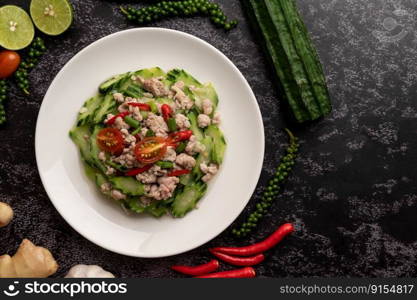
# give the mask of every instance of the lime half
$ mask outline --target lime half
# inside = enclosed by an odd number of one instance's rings
[[[29,16],[22,8],[12,5],[7,5],[0,8],[0,46],[10,50],[17,50],[22,49],[26,47],[30,44],[34,37],[34,27],[32,22]]]
[[[58,35],[62,33],[68,29],[72,22],[73,16],[72,7],[68,0],[32,0],[30,6],[30,13],[32,17],[34,23],[37,28],[44,33],[50,35]]]

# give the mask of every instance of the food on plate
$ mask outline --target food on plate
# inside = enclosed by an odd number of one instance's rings
[[[46,47],[45,47],[43,39],[39,37],[36,37],[31,44],[28,50],[28,56],[24,57],[20,65],[15,74],[16,81],[19,87],[25,94],[29,95],[29,82],[28,75],[31,69],[35,67],[38,62],[38,60],[46,51]]]
[[[13,211],[13,210],[7,203],[1,202],[0,203],[0,228],[8,225],[12,219],[14,214]]]
[[[12,75],[17,69],[20,63],[20,56],[17,52],[9,50],[2,50],[4,51],[0,51],[0,79],[3,79],[8,77]]]
[[[14,256],[4,255],[0,256],[0,278],[45,278],[53,274],[57,271],[58,267],[57,263],[48,249],[34,245],[31,241],[24,239],[18,249]]]
[[[290,234],[294,231],[294,227],[291,223],[287,223],[282,225],[273,233],[268,237],[264,240],[255,244],[247,246],[241,247],[217,247],[210,250],[212,253],[217,252],[237,256],[252,256],[257,254],[262,253],[272,248],[278,244],[283,238]]]
[[[88,265],[80,264],[72,267],[68,272],[65,277],[66,278],[115,278],[115,276],[111,273],[105,270],[101,267],[97,265]]]
[[[136,213],[149,213],[157,217],[168,213],[175,217],[182,217],[196,207],[197,202],[204,196],[208,183],[216,174],[221,166],[226,148],[226,143],[222,132],[219,127],[220,116],[217,110],[218,96],[212,84],[203,84],[183,70],[173,69],[167,73],[156,67],[114,76],[100,85],[98,94],[87,100],[79,112],[75,126],[70,132],[71,137],[80,150],[81,156],[91,174],[102,193],[114,199],[125,208]]]
[[[68,0],[32,0],[30,6],[30,13],[34,23],[37,28],[41,31],[46,34],[55,36],[60,34],[66,31],[70,26],[72,22],[73,16],[73,12],[71,4]]]
[[[246,267],[244,268],[231,270],[207,274],[205,275],[197,276],[194,278],[252,278],[256,276],[256,274],[255,270],[251,267]]]
[[[0,46],[6,49],[11,50],[18,50],[22,49],[26,47],[30,44],[34,37],[34,27],[31,19],[27,13],[21,8],[17,6],[11,5],[7,5],[0,7]]]
[[[331,109],[331,104],[325,78],[318,54],[311,40],[307,29],[298,11],[296,4],[294,0],[251,0],[247,1],[242,1],[256,28],[261,34],[270,59],[278,77],[287,100],[296,120],[300,122],[315,120],[330,113]]]
[[[175,265],[171,267],[171,269],[177,272],[188,275],[194,276],[205,275],[213,272],[217,270],[218,269],[220,265],[218,260],[213,259],[207,263],[195,266]]]
[[[280,163],[276,169],[274,176],[269,182],[266,188],[263,193],[261,203],[257,203],[255,211],[250,214],[246,222],[244,222],[240,228],[234,228],[232,231],[233,234],[238,237],[243,237],[250,233],[254,229],[265,214],[271,206],[273,201],[279,193],[280,189],[280,186],[289,175],[295,163],[299,146],[298,138],[294,136],[290,130],[286,129],[285,130],[289,138],[289,144],[286,150],[286,155],[282,158]]]
[[[237,20],[228,21],[226,16],[218,4],[208,0],[177,0],[175,1],[163,1],[153,5],[146,6],[139,9],[135,9],[131,7],[120,8],[128,20],[140,25],[147,24],[153,21],[157,21],[166,18],[178,17],[205,16],[209,17],[212,23],[218,27],[228,30],[234,28],[237,24]]]

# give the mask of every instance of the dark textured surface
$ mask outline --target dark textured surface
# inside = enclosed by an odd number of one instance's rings
[[[62,276],[74,263],[98,264],[121,277],[178,277],[167,268],[174,263],[196,264],[209,259],[207,246],[226,245],[254,242],[267,235],[282,222],[291,221],[296,224],[297,232],[268,254],[267,260],[257,268],[260,275],[276,277],[293,276],[417,276],[417,108],[416,97],[417,75],[417,40],[415,35],[417,12],[414,1],[364,0],[298,0],[299,6],[319,51],[328,80],[334,106],[333,113],[323,121],[294,129],[301,140],[301,151],[293,174],[271,210],[254,235],[242,242],[234,240],[228,230],[208,244],[188,253],[163,259],[139,259],[122,256],[102,249],[81,237],[56,212],[44,191],[37,171],[34,150],[34,135],[37,114],[43,97],[51,81],[63,65],[76,53],[88,44],[108,34],[129,28],[117,9],[118,3],[94,0],[71,0],[75,9],[75,20],[70,30],[60,37],[47,40],[48,52],[30,76],[33,87],[31,96],[25,97],[13,86],[7,110],[9,119],[8,125],[0,129],[0,200],[10,203],[14,208],[16,216],[11,225],[0,230],[0,252],[14,253],[22,238],[27,238],[50,249],[60,264],[60,268],[56,276]],[[214,28],[208,21],[201,18],[160,22],[154,25],[185,31],[206,40],[226,54],[245,75],[255,92],[263,114],[267,144],[264,168],[259,185],[251,202],[238,221],[239,223],[258,199],[264,182],[270,177],[282,154],[287,139],[281,129],[287,125],[284,116],[286,112],[275,89],[267,63],[249,28],[238,0],[222,0],[223,7],[230,16],[240,21],[238,28],[227,34]],[[1,0],[1,4],[28,2]]]

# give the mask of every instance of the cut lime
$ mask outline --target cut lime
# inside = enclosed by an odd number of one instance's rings
[[[68,0],[32,0],[30,6],[30,13],[32,17],[34,23],[37,28],[44,33],[50,35],[58,35],[62,33],[68,29],[72,22],[73,16],[72,7]]]
[[[34,37],[34,27],[32,22],[28,14],[24,10],[19,7],[12,5],[7,5],[0,8],[0,46],[7,49],[12,50],[18,50],[24,48],[30,44]]]

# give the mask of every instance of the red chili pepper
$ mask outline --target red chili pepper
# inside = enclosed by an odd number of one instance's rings
[[[196,278],[252,278],[256,276],[256,274],[255,270],[251,267],[246,267],[244,268],[231,270],[229,271],[218,272],[205,275],[203,275],[195,277]]]
[[[149,170],[152,166],[152,164],[148,165],[147,165],[141,168],[132,169],[125,173],[125,176],[135,176],[139,174],[143,173]]]
[[[210,251],[220,252],[225,254],[241,256],[251,256],[257,254],[262,253],[270,249],[276,245],[286,236],[294,231],[294,227],[291,223],[287,223],[282,225],[272,234],[264,240],[258,243],[249,246],[241,247],[219,247],[211,249]]]
[[[171,172],[167,174],[168,177],[172,177],[179,176],[187,174],[191,173],[190,172],[190,170],[182,169],[184,170],[176,170]]]
[[[115,123],[116,119],[120,117],[123,119],[125,117],[131,113],[129,112],[124,112],[120,113],[114,116],[107,121],[106,122],[107,125],[111,125]]]
[[[163,104],[161,107],[161,112],[163,117],[166,122],[168,119],[172,114],[172,112],[173,112],[171,107],[167,104]]]
[[[254,256],[246,257],[238,257],[214,251],[210,249],[210,252],[215,256],[221,260],[232,265],[239,266],[253,266],[258,264],[262,262],[265,258],[263,254],[262,253]]]
[[[191,139],[189,138],[193,135],[193,131],[191,130],[183,130],[185,131],[181,131],[170,134],[169,137],[171,139],[172,143],[177,143],[186,140]]]
[[[175,265],[171,267],[171,269],[178,272],[183,274],[195,276],[204,275],[213,272],[219,268],[219,261],[214,259],[209,262],[205,264],[194,266]]]
[[[138,103],[134,102],[130,102],[126,104],[130,105],[128,106],[139,107],[140,110],[145,111],[150,111],[151,109],[150,105],[145,103]]]

